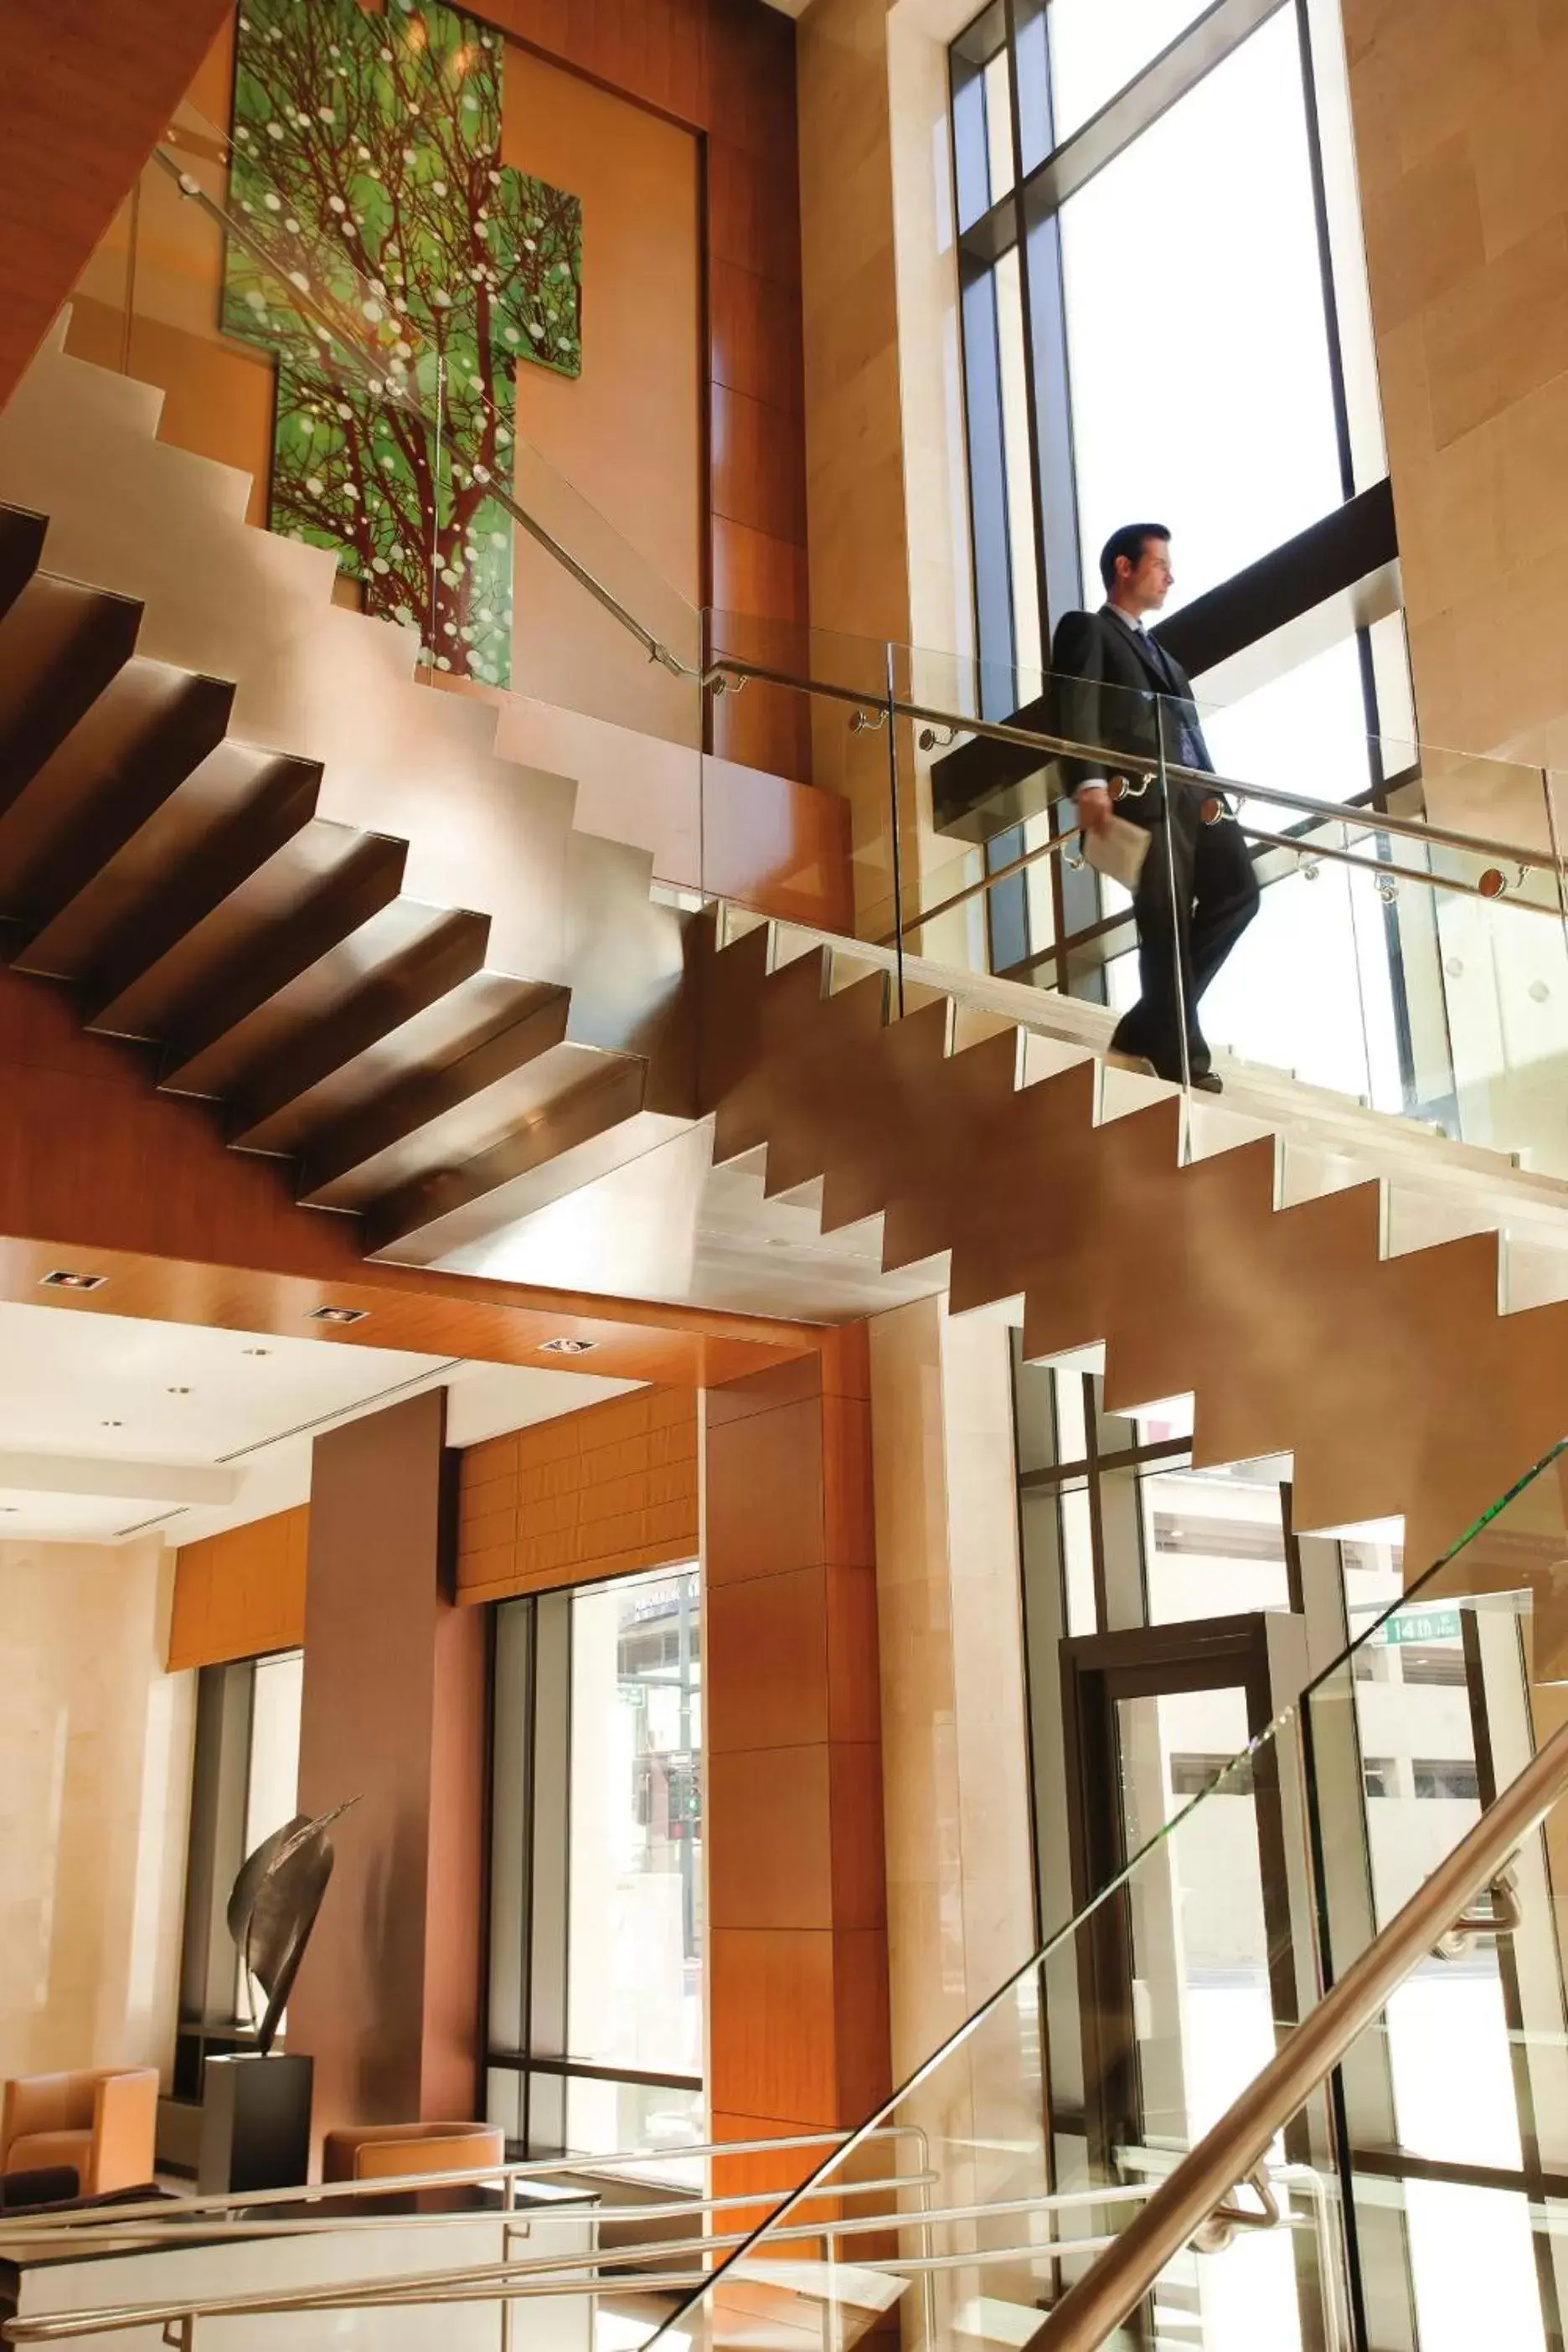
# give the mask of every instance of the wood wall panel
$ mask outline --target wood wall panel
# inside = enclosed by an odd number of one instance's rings
[[[483,14],[516,39],[703,134],[706,150],[702,226],[707,320],[703,370],[710,428],[706,603],[805,624],[808,616],[804,472],[786,466],[792,511],[776,511],[771,560],[741,568],[724,541],[738,492],[732,469],[726,478],[715,453],[711,410],[716,388],[745,389],[769,409],[763,441],[802,448],[800,212],[795,94],[795,26],[784,15],[755,0],[487,0]],[[749,694],[714,706],[712,748],[723,756],[801,779],[809,777],[810,734],[791,698]],[[735,369],[751,371],[738,387]]]
[[[700,1549],[696,1402],[690,1391],[650,1388],[468,1447],[461,1457],[457,1572],[458,1601],[475,1604],[694,1560]]]
[[[0,406],[8,399],[55,315],[106,232],[156,137],[191,81],[228,12],[229,0],[55,0],[47,6],[8,5],[5,13],[6,72],[0,98]]]
[[[304,1638],[309,1506],[300,1506],[176,1549],[167,1664],[171,1673],[300,1646]]]
[[[711,1968],[710,2100],[720,2135],[744,2136],[743,2119],[768,2118],[784,2129],[831,2128],[858,2122],[889,2084],[886,1913],[874,1551],[869,1482],[868,1363],[864,1325],[839,1331],[808,1368],[784,1367],[707,1394],[705,1672],[710,1770],[708,1839]]]
[[[458,1610],[452,1600],[444,1391],[430,1391],[325,1433],[313,1447],[299,1804],[311,1813],[358,1798],[334,1834],[335,1874],[290,2001],[290,2038],[315,2059],[315,2131],[345,2122],[469,2117],[479,2111],[486,1754],[486,1623],[479,1612]]]

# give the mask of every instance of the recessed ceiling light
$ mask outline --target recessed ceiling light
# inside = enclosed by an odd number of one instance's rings
[[[311,1311],[309,1319],[335,1326],[353,1325],[366,1318],[368,1310],[339,1306],[327,1305]]]
[[[598,1343],[576,1337],[562,1336],[542,1343],[540,1351],[574,1357],[594,1351]]]
[[[90,1292],[103,1286],[108,1278],[100,1275],[64,1269],[54,1269],[46,1274],[41,1279],[39,1286],[80,1293]]]

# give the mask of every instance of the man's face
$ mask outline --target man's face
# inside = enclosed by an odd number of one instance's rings
[[[1152,538],[1146,540],[1136,566],[1127,564],[1126,558],[1118,559],[1118,569],[1121,583],[1121,601],[1139,613],[1162,610],[1173,583],[1169,541]]]

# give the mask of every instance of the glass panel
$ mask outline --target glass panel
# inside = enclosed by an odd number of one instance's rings
[[[1138,1481],[1143,1515],[1148,1621],[1156,1624],[1254,1612],[1289,1610],[1290,1605],[1279,1480],[1247,1465],[1227,1470],[1173,1470],[1144,1474]],[[1245,1743],[1238,1738],[1226,1755]]]
[[[694,1573],[626,1580],[573,1597],[568,2037],[569,2055],[602,2067],[701,2075],[703,1967],[700,1579]]]
[[[1063,206],[1060,215],[1084,573],[1097,580],[1099,551],[1113,530],[1134,520],[1164,520],[1173,533],[1176,584],[1170,609],[1214,586],[1339,504],[1342,495],[1297,34],[1293,11],[1282,9]],[[1191,256],[1194,277],[1175,315],[1145,257],[1158,247]],[[1084,0],[1079,15],[1114,20],[1122,13],[1104,0]]]
[[[1045,12],[1049,33],[1055,136],[1058,143],[1064,142],[1166,48],[1210,4],[1210,0],[1052,0]]]
[[[1262,1643],[1286,1706],[1264,1735],[1245,1745],[1256,1705],[1215,1666],[1214,1689],[1150,1695],[1107,1681],[1110,1707],[1086,1695],[1068,1738],[1080,1767],[1077,1915],[875,2118],[876,2134],[829,2162],[668,2325],[689,2335],[697,2308],[727,2326],[759,2286],[788,2291],[792,2318],[853,2344],[894,2307],[905,2344],[1026,2340],[1194,2141],[1258,2076],[1289,2032],[1552,1738],[1554,1762],[1568,1770],[1558,1693],[1568,1580],[1568,1447],[1561,1447],[1401,1599],[1393,1551],[1375,1530],[1345,1544],[1362,1632],[1354,1646],[1296,1698],[1286,1633]],[[1173,2258],[1121,2344],[1181,2342],[1211,2352],[1312,2345],[1349,2352],[1352,2258],[1373,2341],[1425,2351],[1489,2340],[1545,2347],[1542,2291],[1555,2292],[1547,2183],[1568,2128],[1568,2054],[1552,1870],[1568,1811],[1563,1803],[1518,1845],[1508,1883],[1478,1896],[1433,1958],[1417,1958],[1383,2017],[1348,2053],[1335,2116],[1324,2087],[1282,2123],[1258,2180],[1233,2201],[1266,2225]],[[903,2183],[877,2210],[848,2211],[838,2195],[874,2169]],[[1424,2176],[1423,2145],[1477,2174],[1475,2186]],[[1107,1677],[1143,1671],[1106,1644]],[[1392,1588],[1395,1604],[1369,1625],[1363,1611]],[[1341,2218],[1354,2198],[1353,2257]]]
[[[303,1665],[303,1652],[289,1652],[258,1659],[253,1669],[250,1748],[247,1785],[244,1850],[247,1856],[295,1817],[297,1809]],[[258,1986],[247,1984],[244,1958],[236,1953],[237,2015],[259,2017],[267,2004]],[[279,2015],[279,2031],[287,2033],[287,2011]]]
[[[647,2150],[660,2157],[657,2177],[672,2186],[682,2185],[700,2190],[705,2185],[702,2159],[679,2160],[679,2150],[706,2144],[706,2100],[702,2091],[569,2076],[566,2087],[566,2141],[572,2153],[581,2155],[608,2155],[618,2151]]]

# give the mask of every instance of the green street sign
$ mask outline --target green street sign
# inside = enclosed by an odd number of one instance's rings
[[[1368,1646],[1400,1646],[1426,1644],[1459,1638],[1462,1629],[1461,1613],[1456,1610],[1401,1610],[1392,1616],[1367,1637]]]

